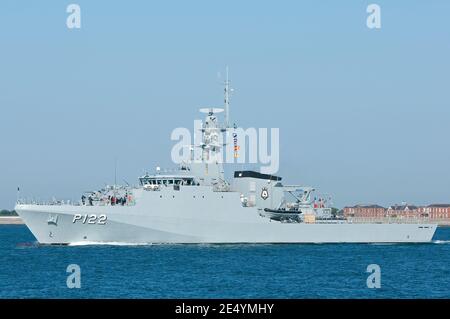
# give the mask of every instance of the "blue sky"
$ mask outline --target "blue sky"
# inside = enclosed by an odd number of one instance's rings
[[[81,192],[99,188],[114,181],[114,158],[118,159],[118,177],[134,183],[140,174],[157,166],[172,166],[170,132],[177,127],[193,127],[193,119],[199,119],[198,107],[222,104],[222,90],[217,75],[228,64],[235,93],[232,102],[232,117],[243,127],[280,127],[281,174],[286,182],[313,185],[323,192],[333,194],[336,206],[364,203],[394,204],[404,201],[419,204],[450,201],[450,26],[449,1],[229,1],[4,1],[0,6],[0,208],[13,208],[19,184],[24,196],[40,198],[60,197],[78,199]],[[366,6],[374,2],[381,6],[382,29],[372,31],[366,27]],[[81,6],[81,30],[69,30],[66,26],[66,6],[75,2]]]

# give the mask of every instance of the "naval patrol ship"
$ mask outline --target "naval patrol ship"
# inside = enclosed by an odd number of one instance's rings
[[[48,203],[29,202],[18,200],[15,209],[40,244],[135,244],[186,243],[365,243],[430,242],[438,225],[425,223],[358,223],[332,216],[330,208],[315,204],[312,195],[314,188],[301,185],[283,185],[281,177],[250,170],[235,171],[230,180],[226,180],[223,163],[210,161],[223,145],[217,142],[219,134],[229,134],[233,129],[229,124],[229,84],[228,79],[225,83],[225,108],[214,108],[200,109],[206,116],[199,133],[203,139],[200,145],[188,146],[201,148],[201,160],[194,160],[193,155],[188,161],[181,163],[175,172],[165,173],[159,169],[153,174],[146,174],[140,177],[138,186],[110,186],[98,191],[83,195],[79,203],[56,201]],[[219,121],[219,114],[225,111],[224,124]]]

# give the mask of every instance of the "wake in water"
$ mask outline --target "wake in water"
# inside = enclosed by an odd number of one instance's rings
[[[116,242],[98,242],[85,241],[81,242],[77,242],[69,243],[68,246],[194,246],[211,248],[218,247],[256,247],[274,245],[278,245],[280,244],[264,243],[205,243],[138,243]]]
[[[22,243],[17,243],[16,248],[22,248],[20,249],[29,248],[34,248],[39,247],[39,243],[37,242],[20,242]]]
[[[369,245],[381,246],[390,245],[418,245],[437,244],[450,244],[450,240],[433,240],[429,242],[417,243],[370,243]]]
[[[450,240],[435,240],[431,242],[434,244],[450,244]]]
[[[259,247],[264,246],[279,245],[281,244],[263,243],[249,243],[245,244],[239,243],[230,243],[222,244],[206,243],[190,244],[168,243],[148,243],[114,242],[104,242],[86,241],[81,242],[76,242],[70,243],[66,246],[123,246],[127,247],[140,246],[185,246],[187,245],[203,247],[208,247],[212,248],[217,247],[255,247],[255,246]],[[45,246],[49,245],[42,245],[37,242],[23,242],[16,245],[17,248],[35,248]],[[368,243],[368,245],[380,246],[403,245],[411,245],[411,243]],[[428,243],[431,244],[450,244],[450,240],[434,240]],[[288,245],[302,245],[300,244],[285,244]],[[426,243],[419,243],[422,244],[428,244]],[[327,245],[322,243],[321,245]]]
[[[93,242],[85,241],[83,242],[77,242],[69,243],[68,246],[148,246],[157,245],[159,244],[149,243],[136,243],[116,242]]]

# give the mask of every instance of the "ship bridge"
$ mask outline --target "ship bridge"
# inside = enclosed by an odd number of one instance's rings
[[[140,185],[144,187],[151,185],[152,186],[160,186],[183,185],[195,185],[195,177],[187,175],[146,175],[139,178]]]

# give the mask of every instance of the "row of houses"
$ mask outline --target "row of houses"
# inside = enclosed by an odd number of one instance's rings
[[[344,207],[343,212],[345,217],[356,217],[379,218],[387,217],[398,218],[419,218],[442,219],[450,219],[450,204],[434,204],[426,206],[418,206],[406,204],[400,205],[393,205],[386,208],[379,205],[357,205],[349,207]]]

